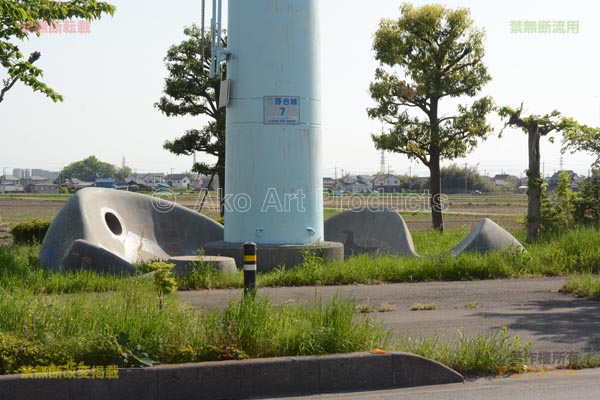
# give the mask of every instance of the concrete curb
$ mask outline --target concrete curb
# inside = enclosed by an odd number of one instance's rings
[[[17,375],[0,376],[0,400],[23,400],[34,399],[59,400],[86,398],[91,400],[98,399],[124,400],[137,399],[169,400],[174,399],[235,399],[303,395],[337,392],[377,390],[439,384],[461,383],[465,380],[460,374],[441,364],[413,354],[393,352],[382,354],[358,353],[322,356],[289,357],[170,365],[133,369],[120,369],[118,379],[24,379]]]

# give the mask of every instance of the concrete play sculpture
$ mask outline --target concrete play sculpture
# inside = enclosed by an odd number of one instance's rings
[[[371,255],[382,254],[392,254],[409,257],[417,257],[411,235],[406,224],[401,216],[396,211],[388,209],[372,210],[366,208],[347,211],[332,217],[325,222],[324,229],[325,241],[340,242],[344,244],[344,253],[346,257],[353,255],[366,253]]]
[[[508,232],[488,218],[484,218],[474,227],[468,235],[451,250],[454,255],[459,255],[466,252],[473,252],[484,253],[490,251],[498,251],[507,250],[524,251],[522,244]]]
[[[42,265],[50,269],[69,270],[82,268],[111,273],[133,272],[133,263],[140,261],[157,259],[166,260],[172,257],[194,255],[202,248],[204,243],[223,239],[223,226],[209,218],[191,210],[168,201],[150,196],[111,189],[89,188],[79,191],[69,199],[52,223],[43,241],[39,259]]]

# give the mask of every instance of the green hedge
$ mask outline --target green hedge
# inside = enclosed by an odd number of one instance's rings
[[[11,231],[15,244],[26,244],[41,243],[51,223],[49,220],[42,220],[35,219],[27,221],[12,226]]]

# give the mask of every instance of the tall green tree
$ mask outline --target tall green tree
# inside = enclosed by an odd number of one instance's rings
[[[133,171],[130,167],[126,166],[122,166],[122,167],[116,169],[114,177],[115,179],[125,181],[127,177],[131,176]]]
[[[209,78],[210,62],[210,37],[202,32],[196,25],[184,28],[184,34],[188,37],[179,44],[170,47],[165,58],[168,76],[165,80],[164,94],[155,105],[161,112],[168,116],[182,116],[186,115],[195,116],[205,115],[211,119],[201,128],[193,128],[188,130],[180,137],[172,141],[165,141],[164,148],[177,155],[190,155],[196,152],[202,152],[216,157],[216,162],[211,165],[204,162],[200,162],[193,165],[192,170],[208,176],[218,175],[219,186],[222,190],[225,186],[225,108],[218,108],[219,99],[220,77]]]
[[[568,150],[572,152],[578,151],[587,152],[595,156],[596,159],[592,166],[596,170],[600,170],[600,127],[591,127],[582,125],[578,131],[569,131],[564,133],[563,138],[563,152]]]
[[[579,124],[576,120],[562,116],[559,111],[555,110],[548,114],[542,115],[532,114],[528,116],[523,116],[523,103],[516,109],[507,106],[499,108],[498,113],[505,122],[505,126],[514,126],[528,134],[528,168],[526,172],[528,179],[527,241],[532,242],[539,240],[542,234],[542,202],[543,180],[540,169],[540,137],[547,137],[553,142],[552,132],[561,133],[566,138],[577,138],[582,137],[597,129]]]
[[[444,167],[441,170],[442,188],[447,193],[463,193],[475,190],[478,190],[484,192],[490,192],[494,189],[491,180],[483,178],[478,172],[476,167],[474,166],[466,168],[459,166],[456,164],[451,164],[450,166]]]
[[[440,160],[463,157],[476,147],[479,139],[485,139],[492,129],[486,122],[486,115],[493,109],[493,100],[485,96],[467,105],[459,105],[454,115],[447,114],[441,115],[440,102],[447,98],[474,97],[491,78],[483,62],[484,50],[484,32],[475,27],[468,10],[463,8],[452,10],[440,5],[426,5],[419,8],[405,3],[401,8],[401,16],[398,20],[383,19],[375,35],[374,46],[376,58],[382,65],[375,71],[375,80],[370,86],[370,95],[378,105],[367,110],[369,117],[381,120],[388,128],[385,133],[371,135],[377,148],[404,154],[423,163],[430,170],[430,200],[433,228],[443,231]],[[401,70],[400,76],[393,68]]]
[[[5,94],[19,81],[36,91],[40,91],[54,101],[62,101],[63,97],[58,93],[41,81],[44,72],[33,64],[42,56],[37,50],[26,57],[19,49],[18,43],[29,38],[31,34],[39,36],[41,21],[50,24],[54,21],[81,18],[90,20],[99,19],[103,13],[113,15],[115,7],[107,3],[93,0],[73,0],[67,1],[45,0],[0,0],[0,64],[6,74],[0,87],[0,103],[4,100]]]
[[[93,182],[99,178],[115,178],[117,170],[115,166],[109,163],[103,162],[99,160],[94,156],[92,155],[80,161],[74,162],[63,168],[59,180],[63,181],[66,179],[71,179],[76,178],[82,181]]]

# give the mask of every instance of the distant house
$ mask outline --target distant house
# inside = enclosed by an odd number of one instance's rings
[[[187,175],[183,174],[169,174],[164,177],[166,183],[172,187],[175,188],[189,188],[190,184],[190,179]]]
[[[210,191],[218,191],[220,187],[219,182],[219,175],[215,174],[211,183],[211,176],[208,176],[202,175],[203,183],[201,187],[206,188]]]
[[[328,190],[331,191],[335,190],[335,183],[336,183],[335,179],[334,179],[330,177],[324,177],[322,182],[323,188]]]
[[[63,186],[70,186],[74,187],[75,191],[77,191],[81,189],[94,186],[94,182],[90,182],[82,181],[77,178],[71,178],[73,179],[67,181]]]
[[[24,188],[20,183],[20,179],[15,177],[11,175],[4,175],[0,177],[0,193],[24,193]]]
[[[4,176],[0,176],[0,184],[17,185],[20,183],[20,178],[18,178],[12,175],[2,175]]]
[[[575,191],[579,191],[579,185],[582,179],[578,174],[571,170],[563,170],[568,173],[570,178],[571,182],[570,188]],[[558,185],[558,184],[562,170],[556,172],[549,178],[548,183],[548,190],[554,190]]]
[[[40,183],[38,184],[31,184],[27,187],[26,192],[30,193],[45,194],[58,194],[59,192],[59,187],[57,184],[47,183]]]
[[[155,186],[159,183],[166,183],[165,178],[165,174],[163,173],[149,173],[144,175],[142,179],[146,184],[151,184],[149,185]]]
[[[150,185],[145,183],[143,180],[139,179],[139,180],[138,180],[131,179],[127,180],[125,185],[127,189],[122,189],[124,190],[137,192],[138,191],[151,191],[155,188],[154,187]]]
[[[401,184],[400,179],[394,175],[388,174],[381,174],[375,176],[372,181],[373,190],[382,192],[387,193],[396,193],[401,192],[400,188]]]
[[[372,177],[359,175],[357,176],[348,175],[343,177],[338,184],[339,189],[343,190],[344,192],[357,193],[361,193],[370,192],[372,183],[370,178]]]
[[[112,189],[116,188],[116,180],[113,178],[100,178],[95,180],[95,186],[101,188],[108,188]]]
[[[517,187],[519,184],[520,180],[517,176],[506,174],[498,174],[494,176],[493,181],[494,185],[499,186],[512,186]]]
[[[20,179],[21,184],[24,188],[25,192],[32,193],[41,193],[39,192],[34,192],[31,188],[35,185],[51,184],[50,180],[46,178],[38,176],[32,176],[24,178]]]
[[[199,189],[203,187],[203,184],[204,180],[202,175],[196,174],[192,174],[189,176],[190,182],[190,187],[194,189]]]

